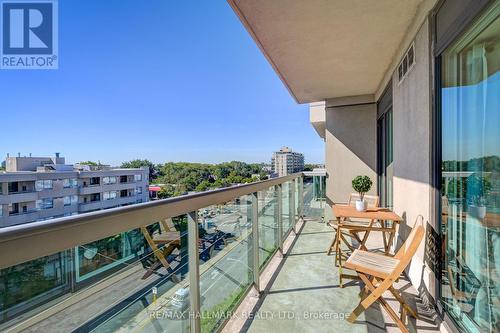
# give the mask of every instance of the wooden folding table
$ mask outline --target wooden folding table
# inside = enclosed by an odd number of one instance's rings
[[[382,232],[385,253],[389,254],[390,248],[396,233],[396,226],[403,219],[388,208],[371,208],[361,212],[357,211],[355,207],[350,205],[333,205],[333,212],[337,220],[334,226],[337,230],[335,237],[328,250],[328,255],[335,249],[339,270],[339,280],[341,288],[342,286],[342,278],[357,278],[356,276],[348,275],[342,273],[342,256],[341,241],[352,251],[356,249],[344,237],[343,232],[349,233],[359,244],[359,249],[367,250],[365,244],[370,233],[374,231]],[[361,232],[365,233],[362,239],[357,235]],[[354,219],[361,219],[364,221],[357,221]]]

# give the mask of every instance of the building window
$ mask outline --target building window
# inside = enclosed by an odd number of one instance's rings
[[[142,174],[136,174],[134,175],[134,179],[137,183],[138,182],[142,181]]]
[[[91,177],[90,180],[90,185],[100,185],[100,177]]]
[[[441,223],[443,258],[440,288],[441,301],[445,309],[458,326],[460,332],[498,332],[500,317],[498,309],[500,286],[498,282],[498,269],[500,265],[500,238],[498,228],[500,223],[500,132],[497,128],[500,123],[500,65],[500,3],[496,2],[488,11],[455,42],[446,49],[441,56],[441,151]]]
[[[378,192],[380,199],[380,206],[385,207],[393,208],[393,114],[392,107],[389,107],[380,117],[377,122],[377,131],[378,151],[377,155],[378,171]]]
[[[18,182],[9,182],[8,185],[8,192],[11,193],[17,193],[19,190],[19,186]]]
[[[136,190],[136,195],[144,193],[143,192],[143,191],[142,187],[137,187]]]
[[[108,184],[116,184],[117,182],[117,178],[114,176],[105,176],[107,177],[103,177],[103,184],[107,185]]]
[[[42,210],[49,209],[53,208],[53,198],[43,198],[45,199],[37,200],[36,201],[36,207],[38,210]]]
[[[128,181],[128,176],[124,175],[126,176],[120,176],[120,183],[127,183]]]
[[[53,189],[53,181],[51,180],[37,180],[35,184],[36,191],[40,191],[49,189]]]
[[[68,206],[77,204],[78,198],[76,195],[71,195],[73,196],[66,196],[63,198],[64,204],[64,206]]]
[[[94,193],[90,195],[90,200],[91,202],[95,202],[100,201],[100,193]]]
[[[117,191],[110,191],[108,192],[103,192],[103,200],[111,200],[116,199],[117,195]]]
[[[8,206],[9,215],[15,215],[19,214],[19,203],[12,203],[8,205]]]
[[[77,179],[75,178],[71,178],[67,179],[63,179],[63,187],[66,188],[73,188],[77,187]]]

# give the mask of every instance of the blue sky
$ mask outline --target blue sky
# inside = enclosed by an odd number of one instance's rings
[[[465,86],[445,88],[442,92],[443,125],[443,160],[467,160],[484,156],[500,155],[500,132],[498,126],[500,122],[500,99],[496,93],[500,90],[500,72],[497,72],[486,80],[479,83]]]
[[[146,158],[155,162],[180,161],[215,162],[238,160],[253,162],[269,162],[273,150],[285,145],[305,154],[306,163],[323,163],[325,146],[310,124],[307,105],[297,105],[229,6],[224,0],[201,1],[129,0],[59,0],[59,70],[4,70],[0,72],[0,96],[3,127],[0,133],[0,155],[17,154],[51,155],[60,151],[70,163],[85,160],[99,160],[103,163],[115,164],[135,158]]]

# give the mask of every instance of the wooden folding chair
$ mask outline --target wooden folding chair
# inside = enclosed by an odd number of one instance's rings
[[[394,257],[384,255],[356,249],[343,266],[349,269],[355,270],[359,277],[365,284],[364,291],[369,293],[359,304],[348,317],[348,321],[352,323],[367,309],[376,301],[380,302],[382,306],[388,313],[402,332],[409,333],[405,325],[407,313],[417,319],[417,313],[407,304],[399,293],[394,289],[393,284],[399,277],[404,270],[410,263],[420,244],[423,239],[425,232],[423,224],[423,218],[420,214],[417,219],[414,227],[407,239]],[[401,306],[401,317],[398,316],[383,297],[384,291],[390,291],[399,302]]]
[[[161,233],[157,233],[151,234],[146,227],[141,227],[141,231],[157,260],[149,266],[142,279],[146,279],[148,277],[162,264],[167,270],[170,270],[170,265],[166,258],[176,249],[180,247],[180,232],[177,231],[171,219],[167,219],[160,222],[162,229],[163,229]]]

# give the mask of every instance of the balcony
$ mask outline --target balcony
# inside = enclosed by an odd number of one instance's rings
[[[203,332],[248,330],[252,332],[285,331],[319,332],[334,327],[342,331],[383,331],[394,327],[378,310],[369,311],[359,323],[352,325],[339,318],[335,321],[313,318],[307,322],[296,316],[307,310],[311,315],[325,313],[344,315],[357,305],[360,284],[352,282],[340,289],[332,257],[324,252],[333,236],[333,231],[324,222],[329,214],[325,207],[321,177],[319,182],[301,173],[260,182],[151,202],[0,229],[0,252],[13,254],[0,258],[1,273],[5,281],[17,286],[9,291],[11,300],[2,310],[1,330],[34,332],[43,331],[148,331]],[[249,313],[263,313],[279,315],[280,311],[294,317],[286,319],[249,319]],[[415,328],[434,330],[432,313],[415,324]],[[402,278],[406,293],[411,296],[411,284]],[[255,288],[263,292],[256,298]],[[21,278],[22,272],[34,273]],[[231,317],[228,313],[241,315]]]
[[[0,204],[6,204],[23,202],[27,202],[34,201],[38,199],[38,195],[36,191],[32,190],[26,190],[28,191],[23,191],[11,192],[7,195],[0,195]]]

